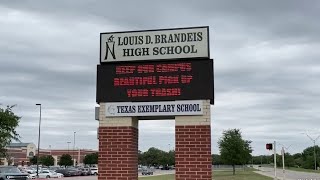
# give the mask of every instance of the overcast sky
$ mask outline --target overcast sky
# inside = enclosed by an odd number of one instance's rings
[[[296,153],[311,145],[311,141],[302,132],[308,130],[312,138],[320,134],[320,50],[320,26],[319,22],[320,12],[320,2],[315,0],[306,1],[294,0],[253,1],[249,0],[237,1],[220,1],[206,0],[188,1],[184,0],[138,1],[100,1],[88,0],[58,1],[28,0],[22,1],[10,0],[0,2],[0,102],[1,106],[16,104],[15,112],[22,117],[18,131],[23,142],[32,142],[37,144],[39,115],[39,108],[35,103],[42,103],[42,125],[41,148],[67,148],[67,141],[73,142],[73,132],[76,131],[76,146],[80,148],[98,149],[97,130],[98,122],[94,120],[96,67],[99,62],[99,32],[108,32],[198,26],[210,26],[210,48],[211,58],[215,58],[215,104],[212,108],[212,153],[218,153],[217,142],[223,131],[230,128],[240,128],[245,138],[253,141],[254,154],[272,154],[265,150],[265,144],[275,140],[287,146],[291,145],[289,152]],[[140,121],[139,130],[139,149],[144,151],[153,146],[165,150],[174,148],[174,121]]]

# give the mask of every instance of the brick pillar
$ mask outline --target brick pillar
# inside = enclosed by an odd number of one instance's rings
[[[100,104],[99,139],[99,148],[98,171],[98,180],[138,180],[138,120],[130,117],[125,117],[109,118],[103,117],[104,112],[104,108],[103,104]]]
[[[176,140],[175,162],[176,166],[176,180],[212,180],[212,168],[211,145],[211,138],[210,115],[210,106],[209,101],[204,101],[204,116],[177,116],[176,119],[175,134]]]

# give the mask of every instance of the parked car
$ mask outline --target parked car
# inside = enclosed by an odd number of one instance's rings
[[[90,171],[91,175],[96,175],[94,176],[98,175],[98,168],[92,167],[94,168],[90,168]]]
[[[59,178],[63,177],[63,174],[62,173],[58,173],[53,171],[47,170],[42,170],[39,174],[39,178]]]
[[[153,175],[153,169],[151,169],[147,167],[143,167],[142,170],[142,175]]]
[[[74,171],[70,171],[67,169],[59,169],[54,172],[62,174],[64,177],[76,176],[75,175]]]
[[[53,166],[49,167],[49,170],[56,171],[58,169],[60,169],[60,167],[56,166]]]
[[[36,169],[32,168],[28,168],[27,170],[26,168],[27,173],[31,174],[36,173]]]
[[[20,172],[25,174],[28,173],[26,168],[24,167],[18,167],[18,168]]]
[[[82,172],[81,170],[74,168],[70,168],[66,169],[70,172],[71,172],[72,176],[81,176]]]
[[[90,175],[90,169],[88,168],[77,168],[81,171],[81,175],[84,176]]]
[[[36,179],[37,176],[36,173],[30,173],[28,176],[29,179]]]
[[[160,169],[163,170],[172,170],[174,168],[171,166],[166,166],[168,165],[164,166]]]
[[[65,176],[61,173],[57,173],[56,171],[57,177],[57,178],[61,178]],[[53,172],[55,172],[54,170]]]
[[[16,179],[23,180],[27,180],[28,178],[28,174],[26,173],[21,173],[20,171],[17,167],[11,166],[0,166],[0,180]]]

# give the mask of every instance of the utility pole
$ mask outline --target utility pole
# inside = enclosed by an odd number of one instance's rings
[[[316,157],[316,153],[315,144],[315,140],[314,143],[314,159],[315,171],[316,171],[317,169],[316,160],[317,162]]]
[[[276,158],[276,141],[274,141],[274,179],[277,180],[277,171]]]
[[[317,170],[317,166],[316,161],[317,161],[316,156],[316,141],[319,139],[320,135],[319,135],[314,139],[311,137],[306,133],[301,133],[307,135],[308,138],[313,142],[314,148],[314,164],[315,172]]]
[[[285,180],[285,166],[284,157],[285,153],[284,148],[283,146],[281,152],[282,156],[282,160],[283,170],[283,180]]]
[[[74,141],[73,146],[74,144],[73,149],[73,155],[72,159],[73,157],[73,163],[75,167],[75,160],[74,156],[75,146],[75,136],[76,132],[74,132]]]
[[[278,144],[282,145],[281,153],[282,157],[283,172],[283,180],[285,180],[286,177],[285,172],[285,160],[284,162],[285,158],[285,148],[288,152],[288,149],[293,145],[291,144],[290,146],[286,147],[282,144],[280,143]]]
[[[253,156],[251,160],[252,162],[251,161],[252,164],[252,168],[253,166]]]
[[[40,148],[40,140],[41,130],[40,132],[41,128],[41,104],[36,104],[36,106],[40,106],[40,115],[39,122],[38,137],[38,143],[37,158],[37,170],[36,175],[37,173],[37,178],[39,178],[39,162]]]
[[[68,155],[69,153],[69,144],[72,142],[67,142],[68,146]]]

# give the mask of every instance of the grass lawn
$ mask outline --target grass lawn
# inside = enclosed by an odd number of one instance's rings
[[[263,176],[258,174],[253,172],[254,171],[236,171],[236,175],[233,176],[232,173],[232,171],[224,171],[218,172],[220,171],[214,171],[213,174],[213,180],[272,180],[274,179],[269,177]]]
[[[303,168],[289,167],[290,168],[286,167],[286,170],[291,170],[296,171],[307,172],[320,173],[320,171],[316,171],[311,169],[305,169]]]
[[[165,175],[157,176],[143,177],[139,177],[139,180],[173,180],[175,179],[175,175],[173,174],[169,175]]]
[[[235,176],[233,176],[231,171],[214,171],[213,174],[213,180],[272,180],[273,178],[266,177],[255,173],[251,171],[238,171]],[[163,175],[163,176],[145,177],[140,177],[139,180],[175,180],[174,175]]]

